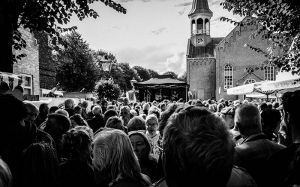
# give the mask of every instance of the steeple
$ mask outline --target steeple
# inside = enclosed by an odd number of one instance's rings
[[[213,13],[212,12],[209,8],[208,1],[206,0],[193,0],[193,2],[192,9],[188,15],[190,17],[200,13],[200,14],[204,14],[210,17],[212,17]]]

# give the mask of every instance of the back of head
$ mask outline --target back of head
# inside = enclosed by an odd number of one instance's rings
[[[151,114],[155,114],[158,119],[159,119],[161,114],[161,110],[157,107],[155,106],[151,106],[149,109],[148,115]]]
[[[24,102],[25,106],[27,109],[27,111],[36,111],[38,114],[39,110],[40,109],[36,108],[38,107],[33,104],[28,102]]]
[[[137,116],[133,117],[133,118],[129,120],[128,125],[127,123],[128,132],[132,131],[143,130],[145,131],[146,129],[146,124],[144,119],[140,116]]]
[[[262,132],[261,120],[261,116],[257,107],[252,104],[243,104],[245,105],[241,105],[236,109],[235,114],[235,123],[239,130],[242,136],[249,136],[254,134]]]
[[[224,107],[225,106],[221,103],[220,102],[217,106],[217,112],[221,112],[221,111]]]
[[[124,131],[125,131],[125,128],[123,124],[123,120],[116,116],[115,116],[108,118],[108,119],[106,123],[105,127],[110,128],[118,129]]]
[[[49,111],[50,115],[51,113],[55,113],[55,111],[59,109],[57,106],[53,106],[51,107],[50,107]]]
[[[263,111],[263,110],[267,109],[267,103],[264,102],[260,104],[260,110]]]
[[[138,161],[131,144],[129,137],[123,132],[119,130],[113,129],[107,129],[109,130],[104,130],[98,133],[95,138],[93,142],[94,147],[93,148],[93,162],[95,173],[101,174],[96,176],[101,176],[107,178],[111,181],[115,182],[115,178],[116,180],[119,174],[120,175],[125,178],[128,178],[134,181],[142,181],[141,170]]]
[[[0,93],[0,101],[1,105],[0,110],[0,117],[1,121],[0,130],[0,139],[1,139],[5,136],[6,138],[8,128],[11,128],[15,126],[15,125],[12,124],[16,124],[23,120],[27,115],[27,109],[22,101],[19,100],[13,96],[9,94],[7,95]]]
[[[93,107],[92,112],[95,116],[98,116],[102,114],[102,110],[100,106],[98,105],[97,105]]]
[[[66,116],[68,119],[69,117],[69,113],[65,110],[63,109],[59,109],[55,111],[55,113]]]
[[[66,109],[73,108],[74,106],[74,100],[72,99],[69,99],[65,100],[64,104]]]
[[[149,110],[150,106],[148,103],[145,103],[143,106],[143,110]]]
[[[11,172],[7,164],[0,158],[0,186],[3,187],[11,187],[13,182],[13,180]]]
[[[71,118],[70,116],[70,120],[74,120],[78,126],[88,126],[87,122],[86,122],[80,114],[74,114]],[[74,127],[76,126],[72,126],[72,128]]]
[[[118,116],[118,115],[117,111],[113,109],[111,109],[107,110],[104,114],[104,120],[107,121],[110,117],[117,116]]]
[[[232,141],[227,128],[223,121],[218,117],[206,109],[193,106],[190,106],[173,115],[172,115],[169,122],[164,131],[163,150],[164,150],[163,163],[166,175],[166,180],[169,187],[176,187],[193,186],[201,181],[201,185],[209,187],[216,186],[225,186],[231,174],[234,157],[234,144]]]

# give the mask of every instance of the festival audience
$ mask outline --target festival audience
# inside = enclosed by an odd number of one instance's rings
[[[151,114],[147,116],[145,121],[146,123],[146,134],[150,142],[151,146],[151,154],[157,159],[158,159],[160,150],[159,151],[159,147],[158,142],[160,138],[160,134],[158,130],[158,120],[155,114]]]
[[[65,100],[64,104],[65,108],[64,108],[68,113],[70,117],[74,115],[74,100],[72,99],[69,99]]]
[[[38,128],[39,128],[41,124],[45,122],[47,118],[49,112],[49,108],[47,104],[46,103],[42,103],[39,108],[39,113],[36,119],[35,118],[35,123]]]
[[[35,121],[39,113],[39,111],[37,107],[35,105],[31,103],[25,102],[25,106],[27,110],[27,115],[25,119],[24,120],[29,122],[33,124],[35,124]]]
[[[112,116],[114,117],[110,117],[107,121],[105,127],[108,128],[118,129],[124,131],[127,135],[127,131],[128,131],[126,127],[123,125],[123,121],[118,117],[116,116]]]
[[[71,123],[71,128],[73,128],[77,126],[88,126],[88,124],[83,118],[80,114],[76,114],[76,112],[74,115],[70,117]]]
[[[116,110],[114,109],[108,109],[104,114],[104,122],[106,123],[109,118],[114,116],[118,116],[118,114]]]
[[[130,119],[130,110],[129,106],[122,106],[120,109],[120,116],[124,123],[124,126],[128,126],[127,125]]]

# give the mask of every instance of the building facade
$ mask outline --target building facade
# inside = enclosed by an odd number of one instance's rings
[[[247,25],[243,26],[236,26],[225,38],[214,38],[210,36],[210,20],[213,14],[209,7],[207,0],[194,0],[189,17],[191,24],[191,35],[188,40],[186,65],[187,71],[187,82],[190,86],[190,91],[193,95],[194,99],[218,99],[223,98],[227,100],[243,99],[241,98],[245,96],[235,96],[227,95],[227,89],[233,87],[265,80],[275,80],[276,72],[274,67],[262,65],[268,60],[265,56],[254,51],[244,45],[247,44],[264,49],[271,48],[273,52],[277,54],[279,53],[275,45],[268,40],[263,40],[259,37],[253,38],[252,35],[254,31],[258,29],[259,25],[251,26]],[[243,22],[253,18],[248,17],[244,18]]]

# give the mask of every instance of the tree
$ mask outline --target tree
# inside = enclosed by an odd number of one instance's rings
[[[171,75],[174,79],[178,79],[178,75],[172,71],[168,71],[162,74],[165,75]]]
[[[222,21],[226,21],[236,24],[234,25],[253,24],[260,24],[261,26],[258,30],[253,33],[254,38],[258,36],[264,39],[268,39],[275,43],[279,47],[280,47],[284,55],[274,55],[273,50],[269,48],[266,53],[266,49],[261,49],[257,47],[246,44],[249,48],[263,54],[269,59],[269,63],[276,65],[279,68],[284,71],[291,71],[296,74],[300,74],[300,40],[299,36],[300,32],[300,7],[298,2],[293,0],[238,0],[226,0],[220,4],[224,7],[223,8],[233,12],[233,14],[243,16],[252,16],[256,18],[255,20],[250,20],[245,23],[239,22],[223,17],[221,19]]]
[[[141,79],[137,73],[137,71],[131,68],[130,69],[129,63],[118,63],[118,64],[122,70],[123,72],[124,79],[126,83],[126,84],[123,90],[124,90],[124,92],[128,91],[128,90],[132,89],[131,82],[129,82],[133,79],[138,80],[136,81],[141,81]]]
[[[187,73],[185,71],[184,74],[179,77],[178,80],[182,81],[187,82]]]
[[[156,77],[156,76],[160,74],[154,70],[150,69],[148,69],[149,75],[150,73],[150,78]]]
[[[142,80],[143,81],[149,80],[151,77],[149,71],[147,69],[140,66],[135,66],[131,69],[135,69],[137,72],[137,73]]]
[[[83,89],[87,92],[91,92],[94,90],[95,84],[99,79],[99,69],[96,63],[94,63],[93,56],[88,44],[84,41],[79,33],[73,31],[73,32],[64,36],[62,42],[66,48],[63,48],[58,54],[57,80],[60,84],[60,86],[63,90],[71,92],[78,92]]]
[[[120,87],[111,80],[101,80],[96,84],[95,91],[98,97],[98,99],[107,98],[109,100],[117,100],[119,97],[121,93]]]
[[[97,12],[90,8],[90,4],[97,0],[0,0],[0,35],[2,36],[2,40],[0,44],[0,71],[11,72],[13,71],[13,63],[22,57],[22,53],[16,57],[13,53],[12,46],[16,51],[26,47],[26,43],[18,29],[21,27],[28,30],[33,33],[34,31],[47,33],[53,39],[52,42],[54,45],[61,40],[60,33],[73,30],[77,27],[63,28],[61,26],[68,23],[73,13],[81,20],[87,17],[97,18],[99,16]],[[126,10],[119,4],[111,0],[100,0],[101,2],[119,12],[126,14]]]

